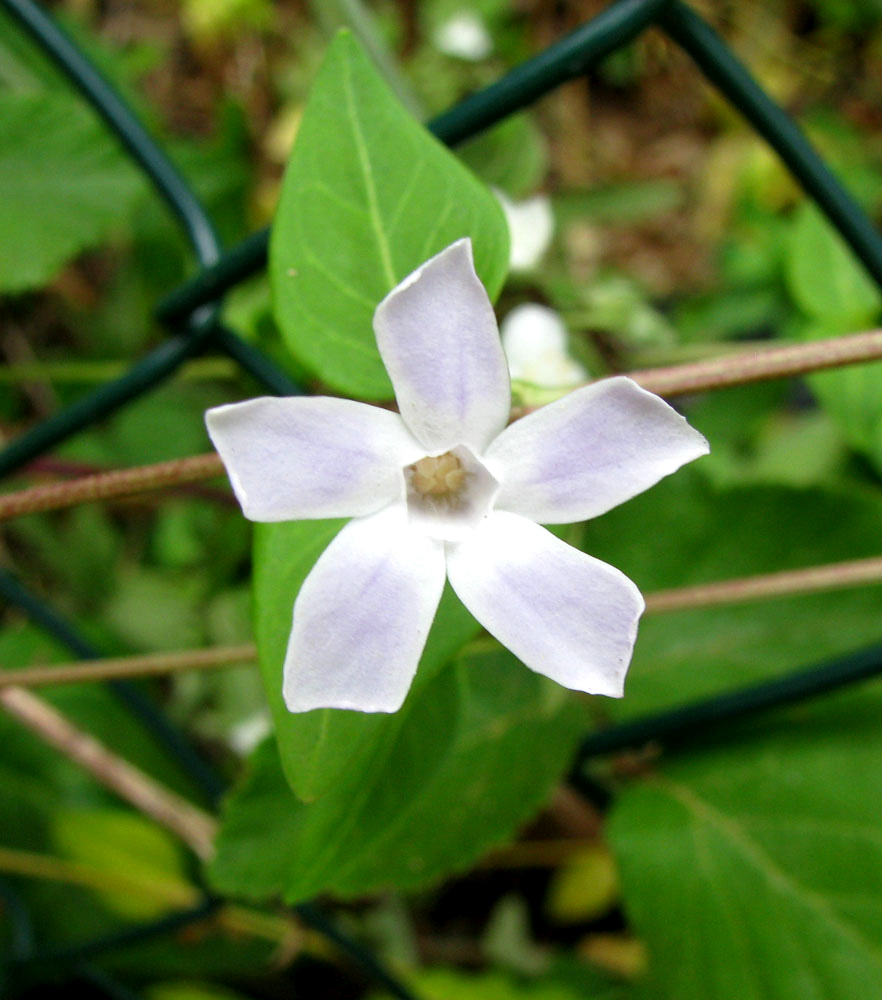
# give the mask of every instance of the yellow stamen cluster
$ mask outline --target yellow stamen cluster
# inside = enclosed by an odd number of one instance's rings
[[[466,478],[466,472],[458,458],[449,451],[437,457],[424,457],[412,465],[412,486],[420,494],[440,497],[455,495],[462,489]]]

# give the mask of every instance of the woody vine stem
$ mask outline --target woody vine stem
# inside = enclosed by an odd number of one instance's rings
[[[645,389],[667,398],[804,374],[869,361],[882,359],[882,330],[874,330],[802,344],[755,348],[747,351],[687,364],[630,372],[630,377]],[[208,454],[83,477],[70,481],[39,486],[0,496],[0,521],[27,514],[63,508],[85,502],[123,497],[158,489],[212,479],[223,475],[223,465],[215,453]]]

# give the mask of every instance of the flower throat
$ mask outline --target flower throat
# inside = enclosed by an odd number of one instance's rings
[[[460,460],[450,451],[436,457],[424,457],[411,466],[412,473],[411,484],[416,492],[423,496],[444,497],[455,497],[465,485],[467,474]]]

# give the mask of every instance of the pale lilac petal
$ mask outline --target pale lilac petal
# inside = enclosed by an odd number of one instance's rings
[[[569,523],[595,517],[638,494],[709,450],[706,440],[669,405],[628,378],[618,376],[581,388],[511,424],[485,452],[488,465],[502,482],[496,506],[542,523]]]
[[[442,451],[458,444],[467,444],[479,454],[506,424],[510,407],[510,380],[490,299],[474,270],[470,239],[460,240],[429,260],[398,285],[379,305],[374,316],[374,327],[380,352],[392,382],[402,416],[415,437],[430,451]]]
[[[483,626],[531,669],[543,674],[565,687],[590,693],[621,697],[644,602],[635,585],[620,571],[560,541],[546,529],[518,515],[497,511],[465,542],[448,546],[447,563],[449,582],[466,607]]]
[[[397,414],[353,401],[327,397],[261,398],[211,409],[205,414],[209,435],[225,465],[235,493],[248,519],[268,522],[310,518],[358,516],[376,511],[399,499],[403,491],[403,467],[421,457],[423,450],[413,439]]]
[[[328,546],[304,582],[294,606],[293,625],[285,661],[283,693],[289,711],[300,712],[320,708],[341,708],[372,712],[395,712],[402,705],[414,675],[443,589],[445,574],[443,544],[409,528],[403,505],[396,505],[376,514],[349,522]]]

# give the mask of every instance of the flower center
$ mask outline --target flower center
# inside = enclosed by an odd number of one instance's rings
[[[466,445],[457,445],[438,456],[426,456],[402,469],[406,501],[409,519],[412,524],[432,537],[446,541],[459,541],[483,522],[492,508],[499,486],[498,482],[476,455]]]
[[[424,457],[409,467],[412,472],[411,483],[415,491],[422,496],[449,497],[453,498],[461,491],[466,482],[467,474],[459,458],[449,451],[437,457]]]

